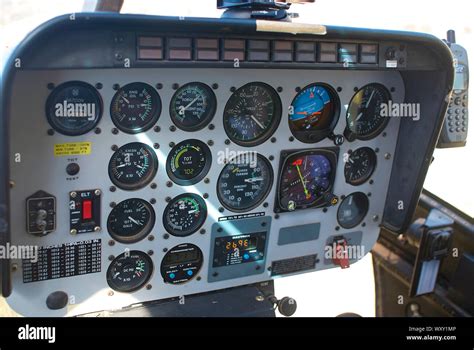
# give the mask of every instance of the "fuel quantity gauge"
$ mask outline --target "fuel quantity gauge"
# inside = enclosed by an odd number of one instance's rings
[[[130,198],[132,199],[127,199],[117,204],[110,213],[107,222],[108,233],[116,240],[122,243],[134,243],[141,240],[149,234],[153,228],[155,221],[155,213],[151,204],[144,200],[139,198]]]

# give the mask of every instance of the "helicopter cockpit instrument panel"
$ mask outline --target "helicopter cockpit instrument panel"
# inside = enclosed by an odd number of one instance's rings
[[[408,224],[440,129],[453,76],[450,50],[439,40],[422,34],[326,27],[326,33],[291,35],[286,22],[279,31],[267,31],[255,20],[178,18],[129,15],[77,14],[73,22],[67,16],[54,19],[33,32],[15,53],[22,67],[9,67],[4,87],[2,123],[8,121],[8,138],[2,148],[9,160],[4,176],[8,180],[1,198],[7,203],[9,224],[2,237],[15,246],[32,247],[34,259],[11,259],[2,276],[2,291],[15,311],[27,315],[74,315],[106,309],[117,309],[136,303],[212,291],[305,272],[348,266],[366,255],[377,240],[381,224],[397,232]],[[334,254],[341,245],[360,248],[344,262]],[[402,104],[418,104],[421,114],[405,116],[396,113]],[[54,300],[58,293],[66,298],[64,302]]]

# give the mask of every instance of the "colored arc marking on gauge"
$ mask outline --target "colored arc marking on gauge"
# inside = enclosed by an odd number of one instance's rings
[[[175,161],[175,168],[178,169],[179,167],[179,161],[182,155],[188,151],[188,148],[186,147],[180,151],[176,156]]]
[[[302,166],[302,159],[298,159],[291,164],[297,167],[296,168],[302,184],[306,198],[306,199],[310,199],[311,198],[311,194],[308,190],[306,186],[306,184],[301,172],[300,167],[301,164]]]

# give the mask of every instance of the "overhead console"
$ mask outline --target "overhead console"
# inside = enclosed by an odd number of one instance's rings
[[[73,21],[67,16],[54,19],[33,32],[16,51],[7,69],[3,87],[1,156],[6,160],[1,173],[2,242],[31,248],[35,259],[13,258],[2,265],[2,293],[17,312],[27,315],[72,315],[120,308],[136,303],[206,292],[301,273],[333,268],[347,268],[368,253],[376,241],[381,224],[396,232],[403,230],[411,218],[442,123],[453,78],[452,56],[440,40],[421,34],[325,27],[311,34],[289,34],[292,24],[283,24],[278,32],[259,30],[259,20],[185,19],[130,15],[76,14]],[[400,108],[414,107],[411,115],[400,115]]]

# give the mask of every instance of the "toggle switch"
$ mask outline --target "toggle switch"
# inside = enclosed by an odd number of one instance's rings
[[[334,241],[333,246],[334,249],[333,256],[332,260],[334,264],[339,266],[343,269],[348,268],[350,267],[349,256],[347,246],[347,242],[345,238],[341,238]]]

